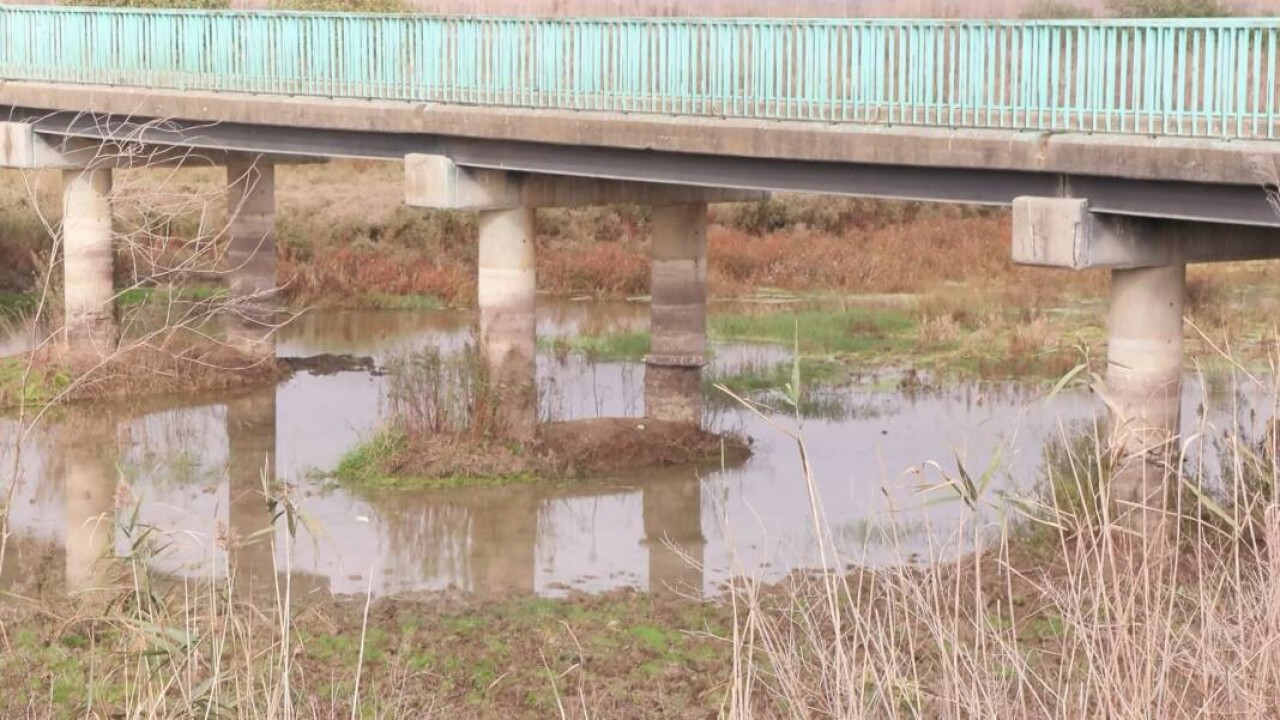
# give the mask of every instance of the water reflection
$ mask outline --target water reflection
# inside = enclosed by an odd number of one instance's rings
[[[754,437],[755,456],[739,468],[639,470],[573,485],[522,485],[485,489],[361,492],[335,486],[317,473],[335,467],[342,454],[380,426],[385,378],[361,371],[319,376],[302,374],[277,387],[212,399],[156,400],[71,409],[25,435],[13,419],[0,419],[0,468],[18,468],[11,517],[15,538],[0,581],[8,589],[19,581],[12,558],[30,548],[62,547],[66,563],[53,563],[71,590],[102,583],[102,555],[129,552],[127,536],[102,520],[116,512],[117,485],[127,485],[139,525],[156,528],[169,546],[152,564],[163,575],[226,578],[231,566],[237,587],[250,592],[271,592],[279,579],[290,578],[294,594],[391,594],[456,590],[485,594],[532,593],[548,596],[630,587],[657,592],[710,594],[739,572],[771,580],[821,563],[799,452],[793,441],[734,405],[720,405],[714,423]],[[846,409],[803,420],[803,428],[817,491],[844,561],[881,565],[927,549],[929,534],[944,533],[972,514],[961,502],[928,503],[919,490],[939,477],[927,460],[953,472],[957,456],[973,473],[995,464],[992,494],[1011,491],[1039,476],[1045,444],[1072,422],[1093,417],[1099,406],[1087,392],[1064,391],[1045,402],[1027,387],[969,384],[934,390],[889,391],[869,383],[824,393],[823,401]],[[355,353],[384,358],[427,343],[458,348],[471,338],[466,314],[397,312],[313,315],[287,330],[279,341],[280,354]],[[540,357],[540,377],[558,390],[543,412],[562,417],[639,414],[643,404],[643,372],[630,363],[591,363]],[[566,305],[543,309],[541,332],[616,322],[622,326],[643,321],[643,308]],[[1194,382],[1187,394],[1187,410],[1254,403],[1265,423],[1269,400],[1212,385],[1207,397]],[[785,348],[721,345],[714,356],[719,368],[786,359]],[[281,482],[302,514],[295,537],[281,520],[274,523],[264,490]]]
[[[276,419],[277,396],[274,387],[233,399],[226,404],[225,427],[227,448],[228,506],[230,537],[223,540],[232,550],[231,562],[240,588],[250,594],[263,592],[264,581],[271,580],[264,587],[273,589],[275,577],[273,516],[267,502],[268,493],[276,493]]]
[[[109,566],[105,559],[112,547],[115,513],[115,470],[116,450],[114,421],[109,417],[99,418],[72,416],[59,427],[57,447],[61,452],[65,509],[65,585],[68,591],[78,593],[106,586]]]

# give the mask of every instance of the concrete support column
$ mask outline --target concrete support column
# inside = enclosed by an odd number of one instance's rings
[[[116,442],[114,422],[78,414],[66,421],[59,441],[63,451],[66,536],[65,541],[65,577],[67,592],[84,593],[105,587],[110,578],[108,559],[113,550],[115,523],[114,505],[116,485],[114,466]]]
[[[671,594],[700,597],[703,590],[703,568],[706,540],[702,527],[701,482],[696,472],[691,471],[681,477],[655,478],[645,486],[643,496],[643,520],[649,556],[649,591],[655,594]]]
[[[534,209],[528,206],[515,209],[480,212],[479,221],[479,260],[478,296],[480,349],[488,368],[490,385],[495,393],[493,403],[499,432],[516,440],[530,440],[536,432],[538,406],[537,401],[535,356],[536,332],[535,304],[536,287]]]
[[[65,336],[67,349],[72,353],[105,356],[114,351],[117,341],[117,326],[114,302],[114,265],[111,203],[112,173],[110,169],[80,169],[63,171],[63,233]]]
[[[1183,348],[1183,315],[1186,284],[1186,265],[1112,270],[1106,386],[1113,408],[1111,441],[1118,463],[1112,479],[1111,496],[1124,525],[1146,531],[1148,538],[1158,535],[1157,524],[1162,526],[1168,463],[1176,457],[1180,421]],[[1140,522],[1131,513],[1140,510],[1143,518]]]
[[[707,206],[705,202],[654,207],[652,225],[651,323],[651,351],[646,360],[645,397],[646,415],[654,419],[699,425],[702,413],[701,371],[705,361],[706,337],[706,290]]]
[[[267,356],[274,354],[273,320],[276,309],[276,240],[274,164],[258,155],[234,155],[227,165],[228,237],[227,263],[232,314],[227,329],[228,342],[237,349],[252,355]]]
[[[226,431],[228,447],[229,505],[229,524],[233,539],[229,552],[232,561],[236,587],[247,594],[253,594],[256,589],[275,588],[274,529],[263,488],[274,486],[276,479],[275,451],[276,439],[276,388],[270,387],[246,396],[233,399],[226,404]]]

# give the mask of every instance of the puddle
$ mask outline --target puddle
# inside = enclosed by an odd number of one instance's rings
[[[277,387],[225,397],[70,410],[24,434],[12,419],[0,420],[0,468],[13,482],[10,547],[0,587],[21,589],[91,576],[93,560],[109,546],[126,553],[137,534],[126,527],[109,532],[87,521],[110,509],[125,489],[138,507],[137,527],[155,526],[169,546],[154,560],[160,570],[178,576],[221,576],[226,569],[225,538],[273,535],[275,544],[255,543],[236,560],[253,578],[271,580],[286,567],[298,592],[387,595],[457,590],[476,593],[531,593],[551,597],[629,587],[644,590],[691,586],[711,595],[738,573],[771,580],[822,564],[798,446],[766,420],[730,403],[715,402],[713,425],[753,437],[755,456],[739,467],[718,470],[666,469],[632,472],[571,485],[536,485],[460,490],[353,492],[322,478],[350,448],[376,431],[385,415],[381,397],[388,378],[366,369],[324,374],[302,373]],[[1046,399],[1042,390],[1015,385],[969,384],[900,393],[869,384],[827,391],[823,402],[840,410],[802,421],[814,481],[843,562],[878,565],[926,550],[927,535],[947,532],[973,513],[960,501],[932,502],[919,491],[940,477],[931,460],[952,474],[959,458],[973,474],[997,466],[987,496],[1027,489],[1041,475],[1045,444],[1072,425],[1093,418],[1101,405],[1085,390],[1068,390]],[[373,357],[377,364],[424,345],[455,352],[471,340],[470,313],[457,311],[316,313],[302,318],[285,330],[277,349],[281,356],[349,355]],[[547,391],[543,411],[558,419],[639,415],[643,408],[643,367],[632,362],[595,363],[543,353],[537,365]],[[642,304],[547,303],[539,311],[539,332],[544,337],[589,329],[645,327],[648,309]],[[1231,387],[1193,382],[1185,397],[1188,423],[1205,403],[1218,408],[1241,402],[1253,408],[1249,421],[1260,428],[1272,415],[1269,394],[1239,398]],[[270,527],[261,494],[264,478],[285,480],[304,516],[294,543],[287,543],[284,522]],[[717,344],[716,371],[786,359],[785,347]],[[896,526],[893,543],[884,541],[889,523]]]

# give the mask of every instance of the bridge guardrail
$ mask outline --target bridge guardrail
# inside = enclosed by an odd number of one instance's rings
[[[1119,133],[1171,136],[1277,139],[1277,49],[1280,21],[1257,19],[1139,21],[1006,21],[695,19],[534,19],[314,13],[144,10],[0,5],[0,78],[23,80],[553,109],[861,124]]]

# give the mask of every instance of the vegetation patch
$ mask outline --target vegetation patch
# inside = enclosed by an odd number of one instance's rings
[[[803,355],[842,353],[851,354],[868,354],[909,348],[911,331],[916,323],[909,313],[899,308],[849,308],[830,310],[809,310],[793,313],[738,314],[713,316],[709,323],[709,331],[716,338],[726,340],[776,343],[796,346]]]
[[[617,472],[631,468],[728,462],[739,463],[750,454],[749,444],[737,437],[720,435],[683,424],[636,418],[594,418],[542,424],[535,439],[521,443],[494,437],[477,437],[470,433],[442,433],[412,436],[393,425],[345,454],[333,476],[344,485],[371,489],[414,488],[492,487],[538,481],[562,481]]]
[[[176,302],[190,303],[225,298],[228,292],[225,287],[217,286],[181,285],[159,287],[151,286],[130,288],[119,292],[116,297],[116,302],[119,307],[131,307],[155,305],[166,305]]]
[[[251,358],[221,344],[187,339],[179,342],[155,344],[135,344],[121,348],[105,359],[67,355],[60,350],[48,349],[0,359],[0,408],[43,405],[47,403],[85,401],[176,393],[192,393],[221,390],[278,382],[289,374],[288,365],[276,361]]]
[[[438,489],[460,487],[491,487],[532,481],[547,475],[557,475],[558,465],[554,459],[518,443],[475,438],[462,434],[435,434],[411,440],[404,431],[393,426],[383,430],[343,455],[334,474],[335,479],[348,486],[370,489]]]
[[[38,296],[32,293],[10,292],[0,292],[0,321],[16,321],[33,315],[38,307]]]
[[[0,407],[39,406],[51,402],[66,390],[71,385],[73,378],[71,370],[60,363],[52,362],[33,362],[31,357],[27,355],[0,358]]]
[[[646,331],[618,331],[597,335],[584,334],[580,335],[562,336],[538,340],[541,346],[549,349],[559,357],[576,353],[594,361],[641,361],[650,351],[650,334]]]
[[[847,364],[826,358],[802,357],[797,361],[781,361],[774,363],[749,363],[738,366],[731,372],[723,374],[709,372],[704,379],[704,387],[722,385],[738,395],[749,395],[765,391],[781,390],[786,388],[801,389],[814,386],[832,386],[844,384],[853,380]]]
[[[496,387],[490,383],[485,365],[471,347],[448,357],[430,347],[389,362],[388,403],[391,417],[386,429],[347,453],[333,475],[339,482],[360,487],[427,487],[490,486],[537,480],[562,480],[644,466],[693,464],[715,460],[744,458],[750,451],[744,441],[681,424],[639,419],[598,418],[539,424],[533,437],[517,441],[504,428],[502,406],[523,389]]]

